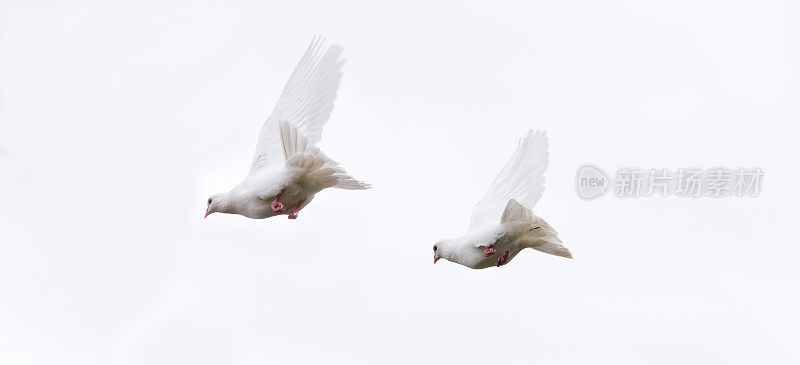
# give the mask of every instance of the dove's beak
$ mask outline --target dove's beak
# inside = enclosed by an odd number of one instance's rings
[[[433,263],[436,264],[436,263],[439,259],[439,257],[434,257],[434,259]]]
[[[207,207],[206,213],[205,211],[204,219],[209,215],[209,211]]]

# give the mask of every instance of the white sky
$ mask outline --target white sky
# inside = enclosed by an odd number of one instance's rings
[[[800,330],[798,268],[798,110],[798,3],[788,1],[675,1],[659,5],[628,1],[449,2],[430,5],[417,2],[183,1],[0,1],[0,363],[13,364],[498,363],[798,363]],[[217,215],[202,219],[208,195],[231,188],[247,172],[258,129],[315,32],[345,47],[345,77],[320,146],[358,178],[375,184],[371,191],[322,191],[296,221]],[[465,232],[470,211],[528,128],[546,129],[551,141],[545,194],[534,210],[559,230],[575,261],[529,251],[501,269],[474,271],[444,261],[432,266],[432,243]],[[762,167],[766,173],[762,195],[757,199],[604,198],[586,203],[575,194],[575,170],[591,162],[611,172],[623,166],[658,168]]]

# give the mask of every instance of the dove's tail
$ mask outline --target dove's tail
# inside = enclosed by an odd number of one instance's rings
[[[535,214],[529,209],[521,205],[515,200],[511,199],[508,203],[501,219],[501,223],[521,223],[523,232],[518,240],[522,244],[533,249],[550,254],[567,258],[572,258],[572,254],[559,238],[556,230],[543,219]]]
[[[367,189],[372,186],[352,177],[335,161],[326,156],[320,149],[308,142],[306,137],[298,132],[296,128],[286,122],[280,122],[280,133],[284,149],[284,155],[287,167],[299,169],[301,174],[299,183],[319,191],[329,187],[352,190]]]
[[[356,179],[350,176],[345,173],[341,176],[337,177],[337,183],[331,187],[342,189],[351,190],[362,190],[371,188],[370,184]]]
[[[572,254],[559,238],[556,230],[540,217],[534,215],[534,219],[532,229],[533,235],[526,235],[526,240],[529,240],[529,247],[542,252],[567,258],[573,258]]]

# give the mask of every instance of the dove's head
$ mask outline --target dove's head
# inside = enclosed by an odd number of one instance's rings
[[[434,265],[439,259],[443,258],[450,261],[450,257],[454,248],[452,244],[451,240],[440,240],[433,245],[434,257]]]
[[[206,212],[204,218],[213,213],[218,212],[225,212],[230,204],[230,193],[221,193],[210,196],[207,201],[207,207]]]

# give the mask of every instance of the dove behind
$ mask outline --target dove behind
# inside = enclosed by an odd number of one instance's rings
[[[501,219],[501,221],[508,229],[512,234],[516,235],[516,244],[521,249],[529,247],[539,251],[562,257],[573,258],[570,252],[559,238],[556,230],[542,218],[536,215],[529,209],[523,206],[516,201],[512,199],[508,203]]]

